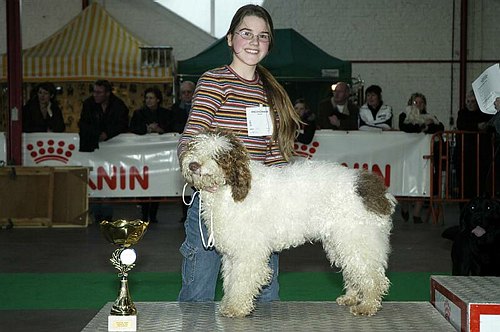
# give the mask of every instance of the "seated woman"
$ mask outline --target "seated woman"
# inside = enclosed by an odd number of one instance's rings
[[[55,97],[56,90],[54,84],[45,82],[36,86],[34,95],[24,106],[22,110],[22,120],[23,132],[31,133],[34,132],[65,132],[65,126],[61,110],[59,107]]]
[[[420,93],[413,93],[409,98],[406,109],[399,116],[399,126],[400,130],[409,133],[420,133],[433,134],[440,131],[444,131],[444,125],[438,120],[436,116],[427,113],[426,104],[426,97]],[[413,219],[414,223],[422,223],[421,212],[423,200],[413,201]],[[402,204],[401,211],[404,221],[408,221],[409,217],[409,208],[408,204]]]
[[[391,107],[383,104],[382,95],[381,96],[382,90],[378,85],[371,85],[366,89],[365,94],[366,103],[360,108],[359,115],[359,130],[392,130],[392,118],[393,116]]]
[[[142,135],[154,133],[161,134],[168,132],[173,132],[173,124],[171,112],[160,106],[162,102],[163,98],[161,91],[156,88],[147,88],[144,93],[144,106],[134,112],[130,124],[130,131],[135,134]],[[145,202],[141,204],[142,220],[157,223],[157,213],[159,206],[159,202]]]
[[[130,131],[135,134],[142,135],[150,133],[155,133],[162,134],[168,132],[173,132],[173,120],[172,113],[168,110],[160,106],[163,100],[162,92],[157,88],[147,88],[144,93],[144,103],[143,107],[135,111],[130,122]]]
[[[316,128],[316,119],[315,114],[311,111],[309,107],[306,103],[304,99],[296,99],[294,106],[295,110],[300,116],[302,122],[299,134],[295,140],[303,144],[307,144],[311,143],[315,134]]]
[[[426,97],[422,94],[417,92],[411,95],[406,108],[399,116],[399,126],[400,130],[409,133],[420,133],[433,134],[440,131],[444,131],[444,125],[438,120],[436,116],[427,113],[426,106]]]

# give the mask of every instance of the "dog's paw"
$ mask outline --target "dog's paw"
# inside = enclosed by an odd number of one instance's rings
[[[346,294],[346,295],[339,296],[336,300],[336,302],[338,305],[347,306],[351,306],[355,305],[359,302],[356,296]]]
[[[239,318],[248,316],[251,312],[252,312],[253,308],[247,308],[243,306],[235,306],[223,303],[221,303],[219,311],[222,316],[232,318]]]
[[[382,306],[378,303],[365,303],[361,302],[361,303],[350,307],[350,311],[353,315],[372,316],[376,314],[381,307]]]

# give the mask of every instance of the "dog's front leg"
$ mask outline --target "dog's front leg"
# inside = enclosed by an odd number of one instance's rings
[[[259,294],[261,289],[270,282],[272,275],[272,271],[268,264],[269,257],[240,256],[236,257],[223,256],[222,261],[223,286],[224,294],[220,307],[220,311],[223,316],[230,317],[243,317],[249,315],[254,309],[254,300]]]

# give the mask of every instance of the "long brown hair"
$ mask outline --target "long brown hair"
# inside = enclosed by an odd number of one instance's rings
[[[300,117],[295,111],[287,93],[270,72],[260,64],[257,67],[257,73],[262,81],[270,108],[273,112],[273,140],[277,141],[286,160],[290,159],[294,151],[294,141],[297,135],[297,131],[300,126]],[[226,37],[235,33],[236,29],[246,16],[255,16],[264,20],[269,28],[269,52],[274,44],[274,36],[272,19],[268,12],[261,6],[249,4],[239,8],[233,17],[229,28],[226,34]]]

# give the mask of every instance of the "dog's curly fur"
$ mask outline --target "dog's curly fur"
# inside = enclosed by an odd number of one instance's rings
[[[430,121],[431,123],[435,124],[439,124],[439,120],[433,115],[429,114],[421,114],[419,109],[415,106],[411,105],[412,106],[407,106],[405,110],[406,116],[404,123],[408,123],[412,124],[423,125]]]
[[[231,317],[242,317],[251,313],[254,308],[254,299],[259,295],[261,288],[270,282],[272,272],[268,265],[270,253],[314,241],[321,241],[330,262],[342,270],[346,294],[337,298],[337,304],[350,306],[350,311],[356,315],[374,315],[380,308],[383,295],[387,293],[390,283],[385,274],[389,250],[389,238],[392,225],[391,218],[396,202],[393,196],[388,193],[380,177],[367,171],[349,169],[334,163],[314,161],[298,162],[282,168],[268,167],[250,160],[244,146],[234,135],[220,132],[200,133],[192,139],[181,157],[181,170],[186,180],[200,191],[203,209],[202,216],[207,223],[212,219],[216,250],[222,255],[222,267],[224,294],[220,307],[223,315]],[[203,189],[218,187],[215,192]]]

